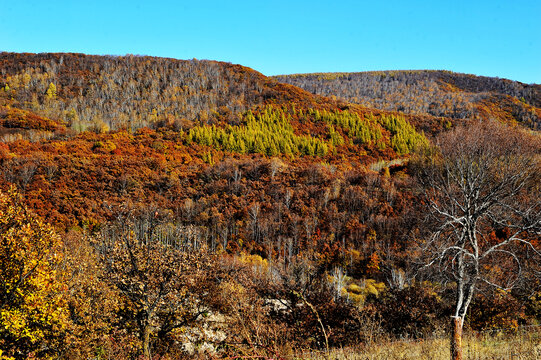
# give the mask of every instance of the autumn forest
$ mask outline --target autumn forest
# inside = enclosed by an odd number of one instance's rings
[[[368,346],[377,339],[414,339],[451,335],[451,357],[461,358],[461,332],[539,325],[541,315],[541,85],[442,71],[404,71],[306,74],[269,77],[244,66],[205,60],[181,60],[143,56],[95,56],[69,53],[41,54],[0,53],[0,359],[168,359],[191,358],[295,359],[304,352]]]

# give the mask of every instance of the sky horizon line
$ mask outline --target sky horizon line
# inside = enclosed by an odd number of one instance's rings
[[[260,73],[268,77],[278,76],[293,75],[318,74],[329,73],[355,73],[378,72],[405,71],[434,71],[449,72],[459,74],[472,75],[478,77],[483,77],[496,78],[504,80],[508,80],[522,83],[528,85],[541,85],[541,83],[523,81],[495,75],[477,74],[473,72],[456,71],[451,69],[437,68],[389,68],[343,71],[345,70],[335,71],[318,71],[302,72],[280,73],[268,74],[258,69],[248,65],[225,60],[200,58],[195,57],[187,58],[181,58],[173,56],[165,56],[146,54],[124,53],[126,54],[102,53],[89,53],[77,51],[42,51],[38,52],[26,51],[8,51],[0,49],[0,52],[7,53],[13,53],[22,54],[26,53],[31,54],[78,54],[88,56],[105,56],[120,57],[131,56],[150,57],[188,61],[193,59],[205,61],[214,61],[244,66]]]
[[[0,48],[17,52],[56,52],[69,51],[88,54],[143,54],[180,59],[209,59],[243,65],[268,75],[324,72],[381,71],[385,69],[446,69],[453,72],[508,79],[528,84],[541,84],[541,28],[539,24],[541,0],[457,0],[453,1],[399,0],[372,1],[368,0],[261,0],[209,0],[202,2],[183,0],[97,0],[89,2],[65,0],[5,2],[0,13]]]

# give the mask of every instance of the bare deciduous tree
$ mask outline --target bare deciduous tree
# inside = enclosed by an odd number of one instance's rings
[[[209,310],[205,300],[214,293],[211,289],[213,282],[209,279],[213,274],[213,258],[203,250],[182,251],[162,241],[155,233],[158,211],[155,211],[156,219],[148,219],[145,215],[137,217],[129,213],[120,215],[115,225],[104,229],[99,249],[107,282],[119,291],[122,307],[118,314],[120,326],[138,335],[142,349],[143,359],[151,359],[152,343],[168,336],[176,329],[188,328],[196,323],[198,318]]]
[[[539,169],[540,142],[538,137],[494,122],[478,123],[456,129],[439,137],[439,153],[426,156],[417,173],[424,189],[432,233],[423,244],[421,253],[427,261],[423,269],[436,268],[445,279],[456,284],[455,310],[452,324],[451,359],[462,359],[461,337],[464,319],[475,292],[484,284],[507,290],[515,286],[520,279],[531,255],[540,255],[533,240],[539,234],[541,227],[541,211]]]

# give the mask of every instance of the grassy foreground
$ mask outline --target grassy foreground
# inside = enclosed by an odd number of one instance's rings
[[[432,340],[408,341],[381,341],[361,348],[353,349],[349,348],[345,349],[332,350],[328,355],[324,353],[310,353],[298,354],[296,359],[327,360],[325,359],[346,360],[356,360],[419,359],[449,360],[449,341],[445,339],[434,339]],[[536,329],[535,331],[512,334],[482,334],[474,336],[467,336],[463,339],[464,359],[482,360],[487,359],[507,359],[536,360],[541,359],[541,329]]]

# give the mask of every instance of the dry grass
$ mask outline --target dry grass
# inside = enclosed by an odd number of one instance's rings
[[[365,346],[357,349],[344,349],[332,350],[330,354],[320,353],[305,353],[292,357],[292,359],[300,359],[323,360],[331,359],[336,360],[377,360],[400,359],[423,359],[446,360],[450,359],[449,348],[449,341],[445,339],[435,339],[431,340],[411,341],[384,341]],[[483,334],[475,336],[467,336],[463,339],[464,359],[480,360],[497,359],[536,360],[541,359],[541,329],[536,331],[513,334]]]

